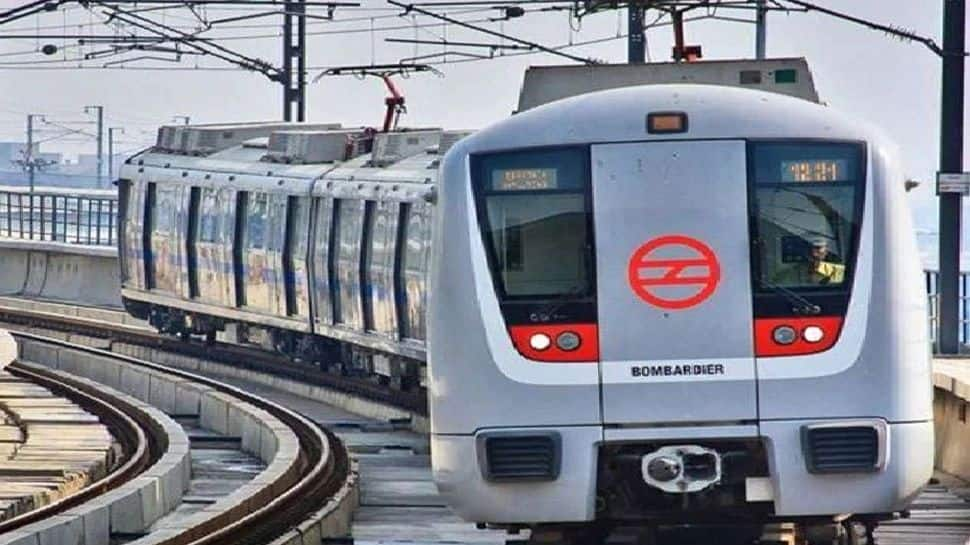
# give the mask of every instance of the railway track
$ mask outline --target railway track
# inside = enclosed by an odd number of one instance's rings
[[[165,439],[140,410],[125,401],[89,385],[37,369],[29,368],[18,362],[12,362],[6,370],[13,375],[45,388],[62,397],[70,400],[101,420],[121,446],[123,455],[122,461],[104,477],[81,489],[56,501],[0,522],[0,534],[4,534],[67,511],[133,479],[142,473],[159,458],[164,447]]]
[[[348,448],[361,463],[362,503],[354,528],[354,542],[363,545],[392,542],[427,545],[450,543],[504,544],[521,543],[524,536],[508,536],[500,532],[475,530],[452,515],[433,491],[426,451],[419,436],[387,428],[387,423],[348,415],[322,403],[239,379],[231,382],[239,389],[259,390],[260,395],[296,409],[318,424],[330,427],[348,443]],[[382,386],[358,377],[340,377],[295,364],[259,349],[219,343],[211,345],[161,337],[142,328],[115,324],[103,324],[45,312],[0,307],[0,324],[83,338],[90,344],[130,343],[193,357],[203,357],[250,370],[339,389],[421,415],[426,405],[421,392],[389,392]],[[930,485],[913,506],[912,517],[882,525],[875,534],[879,545],[954,545],[970,543],[970,486],[945,475]],[[170,367],[158,366],[170,372]]]
[[[206,518],[179,535],[169,535],[152,543],[171,545],[261,544],[270,542],[309,519],[331,500],[345,484],[350,474],[350,460],[342,444],[336,436],[296,412],[281,405],[209,378],[84,345],[23,332],[11,331],[18,340],[86,353],[99,358],[110,358],[125,365],[165,374],[206,387],[246,403],[273,416],[285,425],[298,438],[299,448],[293,461],[272,482],[262,482],[245,503]],[[0,532],[28,528],[28,525],[77,506],[137,476],[155,461],[165,445],[149,431],[150,425],[138,422],[118,399],[68,380],[51,378],[54,374],[16,364],[11,366],[12,372],[39,382],[56,391],[70,392],[84,406],[97,407],[114,433],[123,440],[130,455],[124,466],[100,482],[65,500],[0,524]],[[55,321],[59,327],[65,322]]]
[[[118,323],[105,322],[48,312],[0,306],[0,322],[13,330],[20,326],[49,333],[58,333],[137,345],[192,357],[203,357],[208,360],[229,363],[239,367],[305,383],[334,389],[345,393],[410,412],[420,417],[427,416],[427,399],[425,389],[406,391],[389,388],[367,377],[349,376],[325,372],[313,365],[296,362],[288,358],[259,348],[221,342],[206,342],[194,339],[185,340],[159,335],[152,330]]]

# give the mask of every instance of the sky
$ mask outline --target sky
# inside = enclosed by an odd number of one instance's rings
[[[189,115],[194,123],[277,119],[281,114],[281,89],[262,75],[235,69],[217,59],[184,54],[179,62],[145,60],[93,70],[120,57],[80,63],[73,60],[79,55],[105,49],[61,40],[0,39],[0,140],[22,139],[26,113],[44,114],[55,123],[94,132],[83,112],[84,105],[104,104],[108,125],[126,128],[118,149],[133,150],[152,141],[155,128],[178,115]],[[924,183],[909,195],[922,247],[931,248],[936,242],[937,217],[934,183],[939,151],[940,59],[922,44],[902,40],[818,13],[771,13],[767,21],[768,57],[806,57],[824,103],[879,126],[900,146],[906,176]],[[397,81],[406,96],[408,111],[401,124],[474,130],[504,118],[514,109],[525,68],[532,65],[570,62],[544,53],[436,65],[442,75],[422,73]],[[419,17],[399,16],[400,11],[382,0],[361,0],[360,8],[337,8],[334,21],[310,20],[308,55],[311,80],[326,67],[378,63],[395,63],[404,58],[442,53],[441,45],[391,44],[385,38],[447,39],[506,44],[510,42]],[[570,48],[568,53],[615,62],[626,61],[625,12],[607,11],[572,21],[565,11],[538,11],[533,6],[524,17],[502,22],[486,22],[500,14],[499,10],[454,8],[447,15],[465,20],[480,20],[489,28],[550,46],[605,39],[600,43]],[[383,114],[384,87],[377,78],[325,77],[308,86],[308,121],[379,125]],[[942,0],[816,0],[820,5],[915,32],[941,43]],[[708,19],[687,23],[686,43],[702,45],[705,59],[752,58],[754,51],[753,24]],[[279,16],[215,26],[214,36],[240,38],[222,42],[242,52],[278,64],[280,55]],[[0,27],[0,35],[75,32],[109,34],[117,29],[99,24],[103,15],[75,6]],[[651,61],[669,61],[673,37],[669,25],[646,32]],[[165,15],[165,23],[190,31],[200,23],[182,9]],[[81,134],[55,141],[66,149],[92,151],[91,139]],[[235,15],[241,11],[211,8],[202,15],[209,20]],[[751,19],[750,12],[721,9],[716,15]],[[59,46],[59,52],[49,57],[37,52],[47,42]],[[20,5],[26,0],[0,0],[1,7]],[[51,138],[61,134],[53,124],[44,126]],[[464,49],[482,54],[486,49]],[[441,56],[427,59],[440,64]]]

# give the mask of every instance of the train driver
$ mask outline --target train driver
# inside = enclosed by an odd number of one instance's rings
[[[844,280],[845,272],[845,265],[831,261],[827,240],[821,236],[812,240],[809,253],[806,260],[794,263],[790,266],[779,271],[773,281],[779,284],[790,286],[841,284]]]

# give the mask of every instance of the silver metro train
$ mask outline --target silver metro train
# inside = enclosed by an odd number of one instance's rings
[[[620,526],[646,532],[686,524],[756,531],[766,522],[793,521],[808,541],[855,538],[844,530],[873,525],[902,511],[931,476],[933,451],[929,347],[918,257],[895,151],[877,131],[821,105],[803,59],[626,66],[545,67],[529,71],[516,115],[469,136],[467,132],[418,129],[384,132],[327,125],[256,123],[161,128],[156,146],[128,160],[120,176],[122,293],[127,309],[168,333],[257,339],[296,357],[344,372],[377,375],[399,388],[428,384],[433,473],[441,494],[459,515],[482,526],[532,530],[532,541],[591,543]]]
[[[129,313],[147,320],[161,331],[187,336],[198,334],[213,340],[221,330],[235,330],[235,337],[267,343],[288,354],[344,371],[377,375],[401,388],[417,387],[422,380],[425,356],[426,308],[431,216],[439,154],[467,132],[428,129],[375,134],[372,130],[323,125],[256,123],[161,128],[156,146],[129,159],[121,170],[119,183],[122,298]]]
[[[517,114],[456,143],[443,160],[436,213],[430,290],[429,351],[433,472],[439,490],[462,518],[498,528],[530,527],[537,542],[557,536],[583,543],[617,525],[791,521],[807,535],[850,540],[846,528],[869,527],[904,510],[932,474],[933,452],[929,346],[917,250],[894,148],[874,129],[817,103],[772,93],[707,85],[656,85],[607,90],[565,99]]]

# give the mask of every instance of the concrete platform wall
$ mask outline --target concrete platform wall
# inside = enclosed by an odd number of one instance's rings
[[[944,472],[970,481],[970,386],[958,379],[941,373],[934,373],[935,388],[934,403],[935,436],[935,450],[936,468]]]
[[[0,239],[0,295],[17,295],[72,302],[83,305],[121,307],[120,286],[120,272],[116,249],[112,247],[94,246],[23,240]]]

